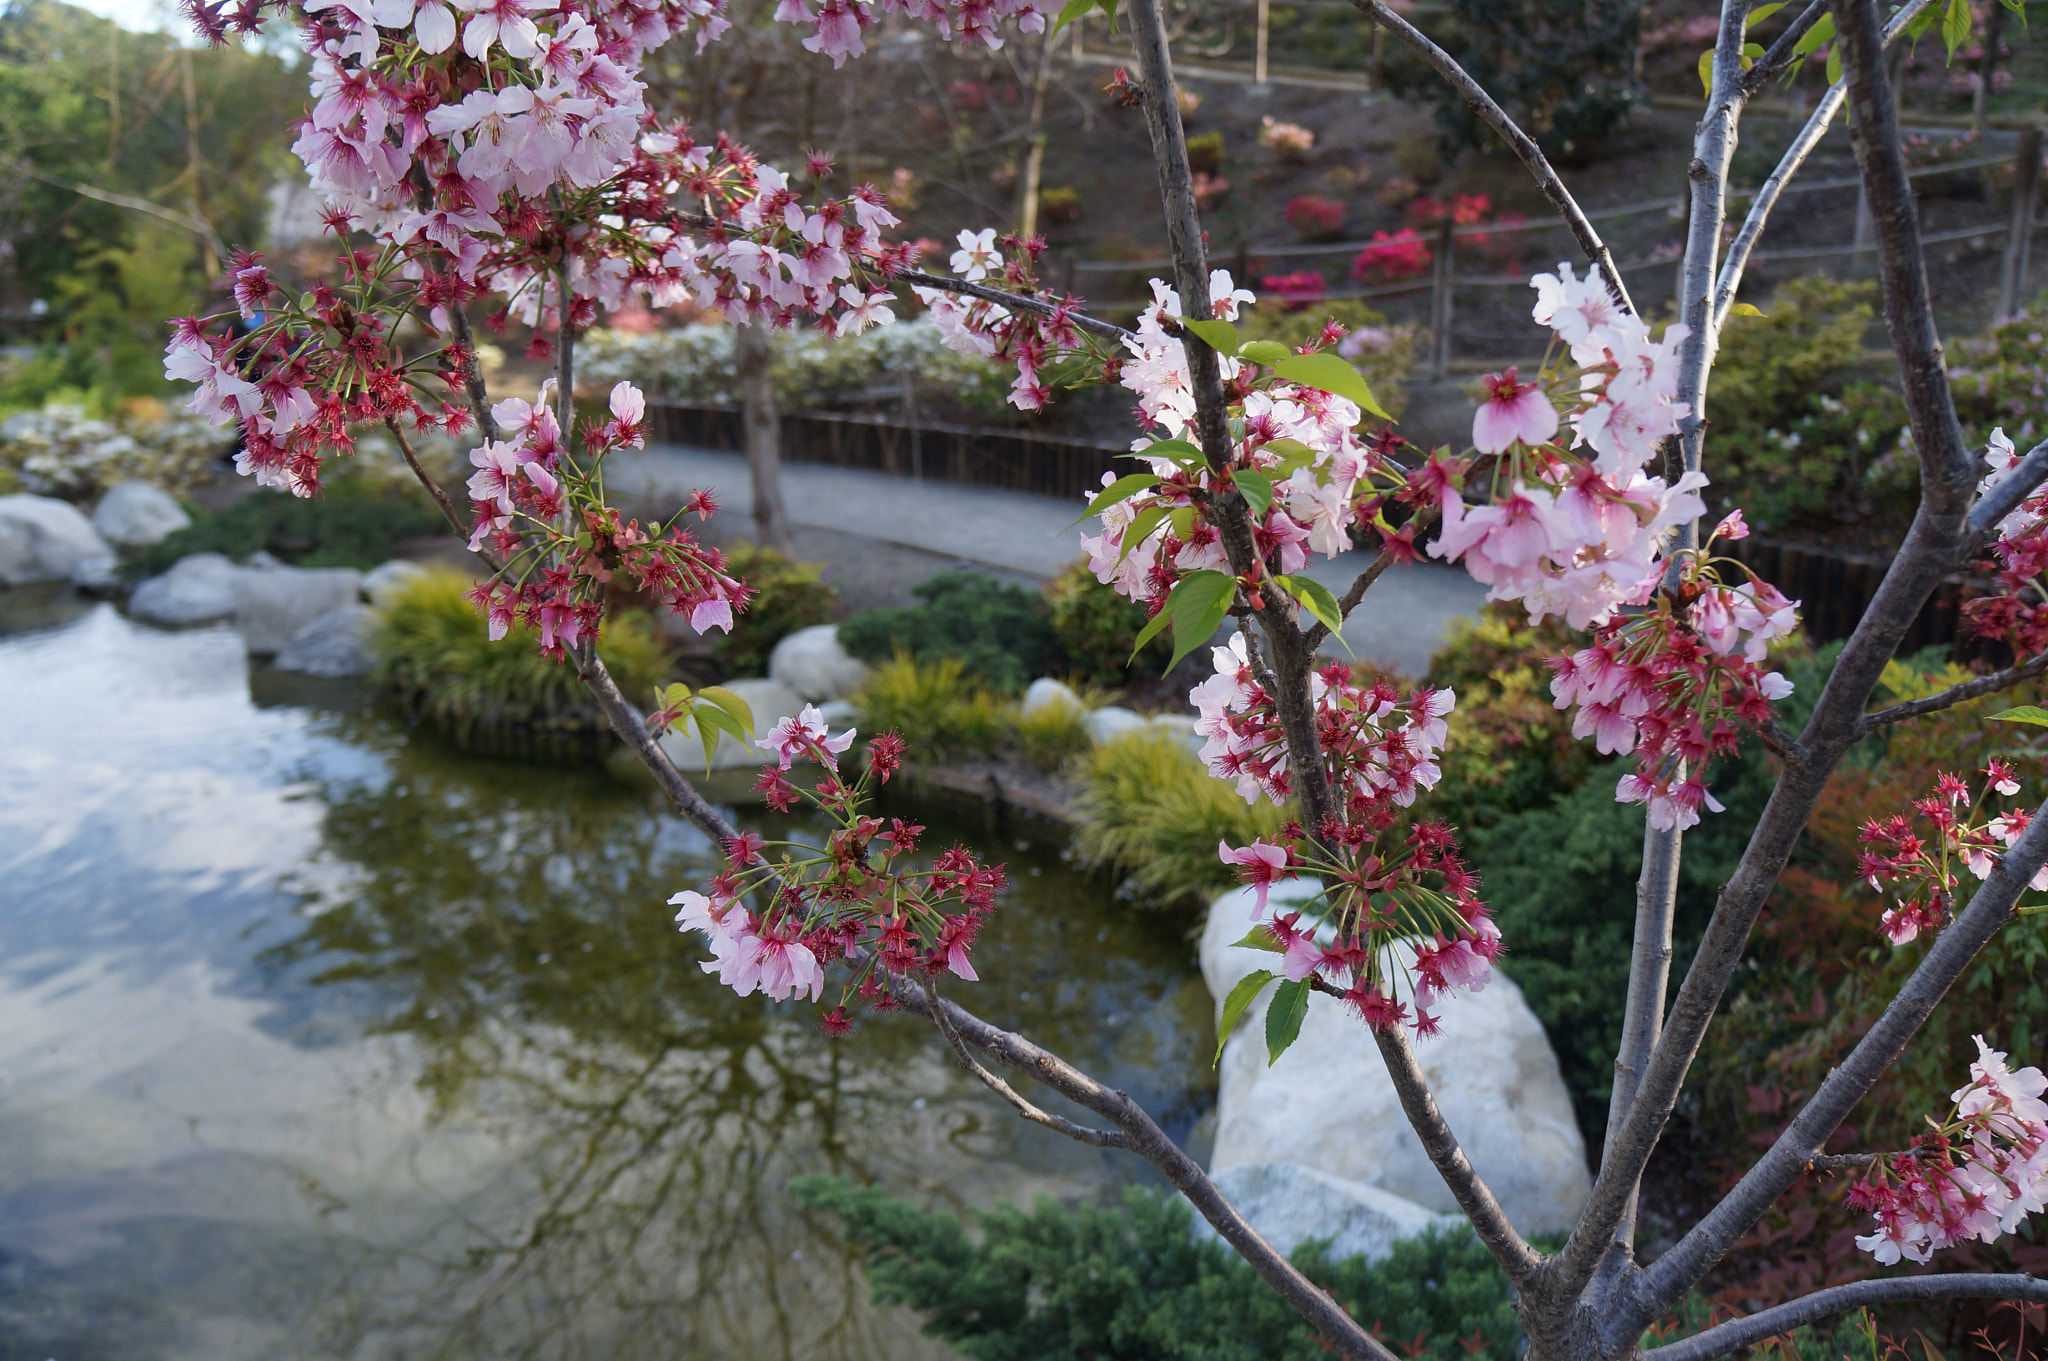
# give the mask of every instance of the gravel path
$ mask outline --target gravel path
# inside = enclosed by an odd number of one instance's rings
[[[790,463],[783,468],[783,494],[800,556],[823,563],[849,611],[912,601],[907,588],[943,569],[964,566],[1022,582],[1049,579],[1081,555],[1079,537],[1088,526],[1072,524],[1080,505],[1023,493],[935,482],[916,482],[885,473]],[[1411,677],[1419,676],[1454,622],[1478,613],[1485,590],[1460,570],[1429,562],[1385,574],[1348,622],[1343,634],[1354,656]],[[751,535],[751,484],[743,455],[668,445],[610,455],[606,482],[616,498],[665,514],[696,487],[716,490],[723,512],[706,526],[713,543]],[[1332,560],[1314,559],[1309,573],[1340,594],[1370,559],[1355,552]],[[1333,641],[1328,652],[1346,655]]]

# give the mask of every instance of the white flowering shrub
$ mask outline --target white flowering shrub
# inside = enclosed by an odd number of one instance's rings
[[[76,405],[52,404],[39,411],[21,412],[0,423],[0,465],[25,492],[88,501],[119,481],[144,480],[180,494],[206,480],[233,436],[180,408],[133,411],[110,420],[90,418]]]

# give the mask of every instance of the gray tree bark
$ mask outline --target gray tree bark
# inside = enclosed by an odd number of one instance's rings
[[[779,414],[771,380],[769,337],[765,325],[754,323],[735,328],[735,364],[741,400],[745,450],[750,470],[757,543],[789,556],[794,548],[785,511],[780,480],[780,439]]]

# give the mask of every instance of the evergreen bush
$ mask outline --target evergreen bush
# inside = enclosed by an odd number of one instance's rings
[[[924,605],[878,609],[860,613],[840,624],[839,639],[850,654],[875,664],[902,652],[919,661],[956,658],[966,675],[1000,692],[1015,693],[1035,678],[1061,669],[1044,598],[1036,592],[971,571],[948,571],[911,589]]]

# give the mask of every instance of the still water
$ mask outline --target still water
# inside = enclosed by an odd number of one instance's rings
[[[534,767],[461,755],[341,686],[310,686],[248,665],[231,629],[158,632],[64,593],[0,592],[0,1361],[288,1358],[914,1358],[946,1355],[904,1311],[875,1309],[832,1221],[807,1215],[785,1190],[793,1175],[838,1171],[935,1207],[1101,1196],[1139,1172],[1127,1155],[1086,1149],[1019,1121],[949,1064],[931,1032],[906,1019],[866,1021],[844,1041],[819,1035],[813,1008],[736,998],[698,970],[699,948],[673,931],[664,898],[702,878],[708,845],[641,787],[595,768]],[[1029,832],[972,808],[897,804],[931,827],[927,847],[964,841],[1009,864],[1013,885],[976,954],[987,983],[960,986],[962,1001],[1079,1059],[1184,1135],[1206,1108],[1210,1005],[1179,924],[1131,913]],[[779,835],[817,836],[816,825],[784,818]]]

